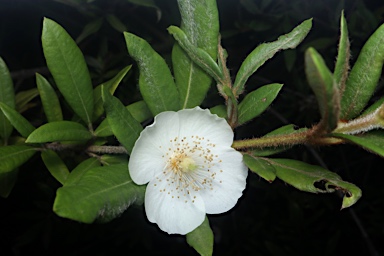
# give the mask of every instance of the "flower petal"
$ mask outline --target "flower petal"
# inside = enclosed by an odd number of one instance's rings
[[[178,123],[180,122],[177,113],[169,111],[167,112],[163,112],[156,116],[153,124],[147,127],[141,132],[140,136],[136,142],[131,153],[129,163],[129,170],[132,180],[139,185],[148,183],[149,181],[162,172],[166,165],[166,162],[163,156],[167,153],[170,146],[171,148],[170,138],[177,136],[179,129]]]
[[[216,115],[209,113],[211,112],[207,109],[204,110],[198,107],[191,109],[185,109],[178,112],[179,119],[180,125],[179,123],[180,131],[179,136],[188,138],[192,135],[197,135],[200,137],[209,138],[211,143],[216,144],[223,146],[231,146],[233,142],[233,132],[231,128],[225,119],[221,118]]]
[[[149,221],[158,225],[160,229],[170,234],[180,234],[184,235],[192,231],[200,225],[204,221],[205,213],[204,202],[198,194],[190,194],[185,191],[178,189],[176,190],[177,185],[168,181],[166,175],[161,175],[150,182],[147,187],[145,197],[145,208],[147,217]]]
[[[246,185],[246,180],[248,173],[248,169],[243,162],[241,153],[238,152],[232,148],[218,148],[214,153],[219,155],[221,162],[217,163],[211,168],[210,172],[215,173],[214,178],[212,181],[212,189],[204,189],[199,191],[204,201],[207,214],[216,214],[226,212],[235,206],[239,198],[241,197]]]

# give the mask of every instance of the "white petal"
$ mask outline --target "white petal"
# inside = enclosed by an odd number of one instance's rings
[[[216,214],[226,212],[235,206],[239,198],[241,197],[246,185],[246,180],[248,173],[248,169],[243,162],[241,153],[238,152],[232,148],[228,148],[224,149],[219,149],[215,150],[215,154],[218,154],[221,162],[217,163],[211,168],[210,172],[215,173],[214,179],[212,181],[212,189],[205,189],[199,191],[205,203],[206,211],[209,214]]]
[[[136,142],[131,153],[129,163],[129,171],[133,181],[138,184],[146,184],[157,175],[162,172],[166,165],[165,155],[171,146],[170,139],[176,137],[179,131],[179,125],[178,127],[179,120],[176,112],[163,112],[156,116],[153,124],[147,127],[141,132],[140,136]]]
[[[225,119],[221,118],[216,115],[212,114],[206,109],[204,110],[198,107],[192,109],[185,109],[178,112],[180,125],[180,136],[188,138],[192,135],[197,135],[200,137],[208,138],[210,142],[218,145],[227,146],[231,146],[233,141],[233,132],[231,128]]]
[[[148,220],[153,223],[157,223],[160,229],[170,234],[180,234],[184,235],[192,231],[200,225],[204,221],[205,215],[204,201],[197,195],[189,194],[185,191],[176,190],[176,185],[168,181],[164,175],[161,175],[150,182],[147,187],[145,197],[145,209]]]

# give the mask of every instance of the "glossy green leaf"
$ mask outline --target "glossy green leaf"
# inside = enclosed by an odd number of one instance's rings
[[[335,66],[334,73],[334,78],[339,90],[341,96],[345,89],[345,85],[349,70],[350,50],[350,44],[348,36],[348,31],[347,24],[346,20],[344,16],[344,12],[343,10],[341,14],[340,25],[340,35],[338,49],[338,53]]]
[[[195,1],[185,0],[179,0],[178,3],[182,21],[181,27],[192,46],[199,48],[205,52],[214,60],[216,60],[219,34],[219,21],[216,0],[199,0]],[[211,77],[195,63],[181,47],[179,44],[175,44],[172,51],[172,56],[173,70],[176,84],[180,94],[180,101],[182,108],[192,108],[201,104],[212,82]]]
[[[113,155],[105,154],[100,157],[100,161],[101,161],[103,165],[109,165],[124,164],[128,165],[128,156],[126,155]]]
[[[341,119],[348,120],[355,118],[364,108],[373,94],[380,79],[384,61],[384,23],[373,33],[364,45],[354,65],[353,66],[346,83],[346,87],[341,100]]]
[[[90,158],[85,160],[76,166],[69,174],[64,184],[66,186],[71,185],[75,185],[88,170],[95,168],[100,166],[100,162],[98,159],[94,158]]]
[[[250,155],[244,154],[243,156],[243,160],[244,162],[248,167],[251,171],[257,174],[264,179],[270,183],[274,181],[276,177],[276,171],[274,167],[267,161],[259,157],[257,157]]]
[[[338,88],[335,82],[332,74],[327,67],[323,59],[319,53],[313,48],[309,48],[305,53],[305,70],[307,79],[309,84],[314,92],[316,96],[319,107],[319,110],[322,117],[322,123],[327,131],[331,131],[336,128],[339,119],[340,101],[340,97]]]
[[[58,121],[56,122],[51,122],[43,125],[39,127],[30,134],[27,139],[25,143],[42,143],[58,141],[86,141],[92,139],[92,134],[82,125],[76,122],[68,121]]]
[[[226,106],[224,105],[217,105],[217,106],[210,108],[210,112],[213,114],[215,114],[222,118],[227,118],[227,113]]]
[[[15,108],[15,96],[13,84],[9,71],[6,64],[2,58],[0,56],[0,102],[1,102],[7,105],[12,108]],[[4,115],[3,113],[0,113],[0,138],[2,138],[6,140],[11,135],[12,131],[12,125]]]
[[[26,119],[19,113],[16,110],[1,102],[0,103],[0,110],[16,130],[25,138],[29,136],[31,132],[32,132],[36,129],[29,123],[30,122]]]
[[[51,150],[46,150],[41,152],[41,157],[44,163],[48,170],[55,179],[62,184],[64,184],[68,177],[69,173],[69,171],[67,167],[57,153]]]
[[[175,111],[180,109],[179,96],[178,92],[171,73],[164,59],[156,52],[152,48],[146,41],[130,33],[125,32],[124,34],[128,51],[130,55],[138,64],[140,72],[139,83],[140,91],[144,100],[154,116],[164,111]]]
[[[240,125],[251,120],[259,115],[264,112],[277,96],[281,89],[283,85],[275,83],[273,84],[265,85],[258,89],[247,94],[239,105],[238,110],[238,124]]]
[[[107,89],[108,87],[109,92],[113,95],[118,86],[122,80],[131,68],[131,64],[121,70],[118,74],[116,74],[113,78],[106,82],[97,86],[94,90],[94,106],[93,121],[97,120],[104,112],[103,103],[101,95],[101,89],[103,84]]]
[[[142,129],[142,125],[135,119],[134,119],[130,113],[119,100],[110,94],[107,90],[103,90],[102,95],[107,116],[109,125],[114,134],[118,140],[126,149],[130,153],[133,147],[135,142],[138,138]]]
[[[103,23],[103,18],[98,18],[94,20],[93,20],[85,25],[82,31],[78,37],[76,39],[76,43],[79,43],[89,36],[93,34],[94,34],[100,30],[101,26]]]
[[[272,58],[275,54],[281,50],[292,49],[296,47],[306,36],[310,30],[312,26],[312,19],[308,19],[300,24],[289,33],[279,37],[278,40],[270,43],[265,43],[261,44],[254,49],[246,58],[243,62],[236,76],[234,84],[234,91],[236,96],[241,94],[249,77],[254,73],[268,60]]]
[[[153,117],[145,102],[143,101],[139,101],[126,106],[126,108],[131,114],[134,119],[141,123]],[[100,137],[105,137],[113,135],[113,133],[111,129],[108,121],[108,117],[106,117],[100,124],[94,132],[95,136]]]
[[[186,34],[179,28],[175,26],[169,26],[168,31],[176,40],[180,46],[188,55],[190,59],[207,73],[214,78],[217,82],[222,83],[223,75],[218,65],[215,61],[207,52],[202,49],[197,47],[190,42]],[[188,87],[180,89],[188,93],[190,92]],[[186,99],[186,93],[184,98],[182,99]],[[192,72],[192,70],[189,71]]]
[[[196,250],[200,255],[204,256],[208,256],[212,255],[213,251],[214,239],[214,235],[212,230],[209,224],[209,220],[206,216],[205,219],[201,225],[191,232],[186,235],[186,239],[188,244]]]
[[[278,178],[300,190],[313,193],[331,193],[336,191],[342,191],[344,194],[342,205],[342,209],[349,207],[356,203],[361,196],[361,190],[353,184],[343,181],[340,176],[335,173],[318,166],[312,165],[295,160],[285,159],[268,159],[268,162],[273,165],[276,170],[276,174]]]
[[[91,125],[93,110],[93,90],[89,72],[82,53],[74,41],[66,31],[58,24],[52,20],[44,17],[42,37],[42,41],[44,54],[49,69],[55,81],[58,88],[75,113],[89,126]]]
[[[39,95],[37,88],[33,88],[28,90],[18,92],[15,96],[15,107],[17,111],[17,112],[21,113],[38,104],[32,103],[31,102],[35,97]]]
[[[122,165],[113,165],[93,168],[84,173],[80,179],[75,184],[63,186],[57,190],[56,198],[53,207],[54,212],[59,216],[86,223],[93,223],[97,218],[101,218],[106,221],[110,220],[118,216],[137,200],[141,200],[144,192],[144,186],[138,186],[131,180],[127,166],[124,164]]]
[[[360,135],[353,135],[337,133],[332,134],[333,137],[335,137],[347,140],[347,141],[355,144],[369,151],[377,154],[381,156],[382,157],[384,157],[384,131],[380,130],[376,130],[378,131],[373,131]]]
[[[9,172],[20,166],[33,156],[36,151],[36,149],[32,147],[23,145],[13,145],[11,146],[6,146],[0,147],[0,174]]]
[[[35,148],[23,145],[11,145],[13,146],[8,146],[0,147],[0,173],[5,173],[11,171],[24,163],[30,158],[31,158],[36,151]]]
[[[63,119],[62,111],[58,97],[55,91],[52,87],[50,83],[41,75],[37,73],[36,74],[36,81],[37,87],[39,91],[41,100],[46,117],[48,122],[62,121]]]
[[[275,136],[284,135],[294,135],[295,133],[299,133],[305,131],[306,129],[307,128],[296,129],[295,125],[290,124],[281,127],[263,136],[262,138],[266,138]],[[276,147],[272,146],[270,147],[256,148],[252,149],[252,155],[260,157],[268,156],[282,152],[292,147],[293,146],[282,146]]]

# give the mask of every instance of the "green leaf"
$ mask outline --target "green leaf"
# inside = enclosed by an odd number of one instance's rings
[[[36,81],[37,87],[39,91],[41,100],[46,117],[48,122],[62,121],[63,117],[61,108],[59,100],[55,91],[52,87],[50,83],[41,75],[37,73],[36,74]]]
[[[340,25],[340,35],[338,49],[338,53],[335,66],[334,74],[334,78],[339,90],[341,96],[345,89],[345,85],[348,75],[349,70],[350,48],[350,44],[348,36],[348,31],[347,24],[346,20],[344,16],[344,12],[343,10],[341,14]]]
[[[346,83],[346,87],[341,100],[341,119],[348,120],[355,118],[364,108],[373,94],[380,78],[384,61],[384,23],[372,34],[363,47],[354,65],[353,66]]]
[[[245,154],[243,156],[243,160],[244,162],[248,167],[251,171],[257,174],[264,179],[270,183],[274,181],[276,177],[276,171],[274,167],[267,161],[261,158]]]
[[[169,33],[174,36],[175,39],[183,50],[186,52],[191,60],[211,76],[219,83],[223,83],[223,75],[218,65],[215,61],[207,52],[202,49],[195,46],[190,42],[186,34],[179,28],[175,26],[170,26],[168,29]],[[188,94],[188,87],[186,88],[180,89]]]
[[[55,81],[58,88],[75,113],[89,126],[91,125],[93,110],[93,90],[89,72],[82,53],[74,41],[62,27],[54,21],[44,17],[42,37],[42,40],[44,55],[46,59],[48,67]]]
[[[29,122],[27,119],[26,119],[19,113],[16,110],[1,102],[0,103],[0,108],[5,117],[9,120],[13,127],[25,138],[29,136],[35,129]]]
[[[142,129],[142,127],[138,121],[134,119],[130,113],[118,99],[113,96],[106,90],[102,90],[102,95],[107,116],[109,125],[113,133],[121,144],[125,147],[129,154],[130,154],[135,142],[138,138]]]
[[[105,17],[109,24],[117,31],[121,33],[124,33],[122,32],[127,31],[127,28],[121,20],[115,15],[107,14]]]
[[[118,74],[108,81],[104,83],[97,86],[94,90],[94,111],[92,120],[94,121],[98,119],[104,112],[103,103],[101,95],[101,89],[103,84],[109,91],[112,95],[113,95],[119,84],[131,68],[132,64],[122,69]]]
[[[128,157],[125,155],[113,155],[105,154],[100,157],[100,160],[103,165],[109,165],[124,164],[128,165]]]
[[[13,84],[9,71],[6,64],[0,56],[0,102],[1,102],[7,105],[12,108],[15,108],[15,96]],[[3,113],[0,113],[0,138],[7,140],[10,135],[11,135],[12,131],[12,125],[4,115]]]
[[[139,83],[140,91],[146,103],[154,116],[164,111],[175,111],[180,109],[179,96],[177,89],[170,71],[164,59],[156,52],[152,48],[146,41],[130,33],[125,32],[124,34],[128,51],[130,55],[138,64],[140,72]]]
[[[103,23],[103,18],[98,18],[94,20],[93,20],[85,25],[82,31],[78,37],[76,39],[76,43],[79,43],[89,36],[93,34],[94,34],[100,30],[101,26]]]
[[[199,0],[195,1],[183,0],[179,0],[178,3],[182,21],[181,27],[192,46],[199,48],[208,54],[213,60],[217,59],[219,31],[219,21],[216,0]],[[180,94],[180,101],[182,108],[192,108],[201,104],[212,82],[211,77],[195,63],[181,47],[179,44],[175,44],[172,51],[172,56],[173,70],[176,84]]]
[[[320,113],[322,117],[322,123],[325,127],[325,131],[331,131],[336,128],[339,119],[340,101],[340,97],[338,88],[335,82],[332,74],[327,67],[323,59],[319,53],[313,48],[309,48],[305,53],[305,70],[308,82],[315,94],[318,102]]]
[[[60,157],[59,157],[57,153],[52,150],[45,150],[47,151],[42,151],[41,156],[42,159],[44,163],[48,170],[55,179],[62,184],[64,184],[68,177],[69,173],[69,171],[67,167]]]
[[[28,143],[43,143],[57,141],[86,141],[92,139],[92,134],[82,125],[76,122],[68,121],[58,121],[56,122],[51,122],[43,125],[39,127],[30,134],[25,142]]]
[[[17,180],[18,173],[18,169],[16,168],[11,171],[7,172],[0,172],[0,196],[4,198],[7,198],[11,192]]]
[[[14,170],[16,168],[20,166],[33,156],[36,151],[36,149],[32,147],[23,145],[13,145],[11,146],[6,146],[0,147],[0,174],[10,172]]]
[[[264,112],[277,96],[283,85],[275,83],[273,84],[266,85],[246,95],[245,97],[239,105],[238,114],[238,124],[240,125],[245,123],[260,115],[263,111]]]
[[[217,105],[217,106],[210,108],[210,112],[213,114],[215,114],[222,118],[227,118],[227,113],[226,106],[224,105]]]
[[[186,235],[186,239],[188,244],[196,250],[199,254],[203,256],[207,256],[212,255],[213,252],[214,238],[213,232],[211,228],[210,229],[209,221],[207,217],[205,217],[205,219],[203,223],[198,227],[194,230]]]
[[[290,124],[281,127],[267,134],[260,138],[265,138],[282,135],[294,135],[295,133],[299,133],[303,132],[307,129],[306,128],[296,129],[295,125]],[[268,156],[282,152],[292,147],[293,146],[281,146],[277,147],[273,146],[269,147],[257,148],[252,149],[252,155],[260,157]]]
[[[294,49],[306,36],[310,30],[312,25],[312,19],[308,19],[300,24],[289,33],[279,37],[278,40],[270,43],[264,43],[256,47],[246,58],[243,62],[236,76],[235,82],[233,87],[234,89],[235,96],[240,95],[243,91],[246,83],[249,77],[254,73],[268,60],[272,58],[275,54],[281,50]]]
[[[299,161],[287,159],[268,159],[268,162],[273,165],[276,170],[277,177],[287,183],[300,190],[313,193],[331,193],[337,190],[343,192],[344,196],[341,209],[349,207],[356,203],[361,196],[361,190],[353,184],[343,181],[340,176],[319,166],[307,164]]]
[[[94,158],[90,158],[85,160],[75,167],[70,173],[65,181],[64,185],[66,186],[71,185],[76,185],[77,183],[85,173],[89,170],[100,166],[100,162],[98,159]]]
[[[36,104],[29,102],[37,96],[39,95],[37,88],[33,88],[31,89],[19,92],[15,95],[15,107],[17,111],[17,112],[21,113],[36,105]]]
[[[145,102],[143,101],[139,101],[126,106],[126,108],[131,114],[134,119],[141,123],[153,117]],[[113,134],[109,124],[108,117],[106,117],[100,124],[94,132],[95,136],[99,137],[103,137],[112,136]]]
[[[145,187],[134,184],[129,175],[127,165],[113,165],[93,168],[84,173],[80,179],[74,184],[70,185],[66,185],[58,189],[55,201],[53,207],[54,212],[59,216],[86,223],[93,223],[97,218],[101,218],[106,221],[110,220],[118,216],[137,200],[141,200]]]
[[[360,135],[353,135],[337,133],[333,133],[332,136],[335,137],[339,138],[344,139],[361,147],[371,152],[378,154],[379,156],[384,157],[384,131],[380,130],[376,130],[378,131],[373,131]]]

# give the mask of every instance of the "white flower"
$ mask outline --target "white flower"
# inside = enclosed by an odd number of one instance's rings
[[[175,112],[163,112],[156,116],[154,123],[143,130],[132,151],[129,163],[129,169],[132,180],[139,185],[149,183],[146,189],[145,200],[145,208],[147,217],[150,222],[155,223],[164,231],[170,234],[186,234],[192,231],[202,223],[206,214],[216,214],[225,212],[233,208],[241,196],[246,184],[247,169],[242,160],[242,155],[231,147],[233,140],[233,132],[226,120],[212,114],[208,111],[197,107],[193,109],[186,109]]]

